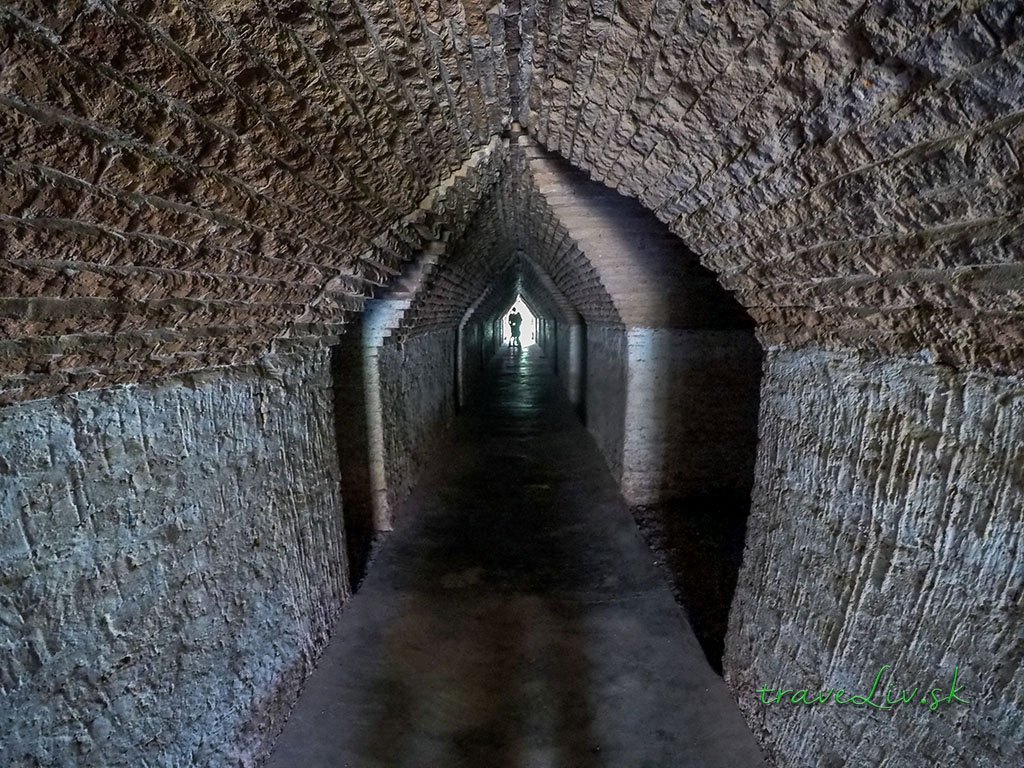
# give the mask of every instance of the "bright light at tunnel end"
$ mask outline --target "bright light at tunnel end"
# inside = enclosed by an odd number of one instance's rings
[[[508,344],[512,338],[509,316],[515,308],[522,317],[522,321],[520,333],[520,339],[523,346],[530,346],[536,344],[537,319],[535,314],[530,309],[520,293],[516,298],[514,302],[507,307],[501,316],[502,324],[502,343]]]

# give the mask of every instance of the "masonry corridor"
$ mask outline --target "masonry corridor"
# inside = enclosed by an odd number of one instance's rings
[[[775,768],[1010,768],[1024,760],[1024,0],[414,0],[173,0],[0,0],[0,768],[335,768],[668,768],[767,764]],[[949,692],[938,710],[912,696],[894,713],[861,698],[875,682]],[[533,315],[536,348],[514,359],[503,344],[512,305]]]
[[[599,451],[571,408],[539,346],[517,353],[504,348],[477,396],[433,451],[427,470],[400,514],[406,522],[387,540],[360,589],[346,607],[269,760],[268,768],[433,768],[598,768],[604,766],[732,768],[762,765],[759,750],[720,677],[713,672],[644,543]]]

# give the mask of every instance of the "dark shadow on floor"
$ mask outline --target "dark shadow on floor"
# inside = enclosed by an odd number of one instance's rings
[[[645,541],[657,557],[657,565],[665,572],[677,601],[684,609],[699,643],[713,669],[721,675],[729,614],[742,561],[750,502],[749,492],[719,492],[693,496],[656,507],[635,507],[632,511]]]

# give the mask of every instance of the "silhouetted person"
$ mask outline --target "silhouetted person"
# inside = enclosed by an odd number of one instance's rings
[[[510,325],[512,338],[511,345],[514,346],[521,347],[520,334],[520,329],[522,322],[522,317],[517,311],[516,307],[513,307],[508,319]]]

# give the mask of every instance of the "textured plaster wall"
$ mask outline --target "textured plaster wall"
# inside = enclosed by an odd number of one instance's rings
[[[621,488],[625,497],[633,504],[654,504],[664,499],[708,492],[747,490],[751,485],[756,447],[760,348],[749,331],[652,329],[638,328],[626,332],[628,380]]]
[[[308,356],[265,358],[257,365],[146,385],[101,390],[17,404],[0,410],[0,766],[251,766],[280,724],[348,592],[342,513],[326,355]]]
[[[456,333],[453,329],[398,338],[389,337],[378,351],[381,397],[383,404],[384,468],[388,508],[394,512],[407,496],[428,456],[430,441],[453,417],[455,406],[455,355]]]
[[[853,762],[883,768],[968,765],[989,768],[1024,765],[1024,674],[1020,665],[1024,588],[1024,381],[905,360],[868,360],[854,354],[809,351],[770,352],[763,379],[757,476],[746,551],[730,621],[724,670],[751,725],[780,767],[837,768]],[[954,702],[935,714],[917,701],[889,712],[851,706],[762,705],[754,696],[759,686],[866,691],[880,666],[892,663],[899,687],[950,687],[953,666],[959,663],[967,705]]]

